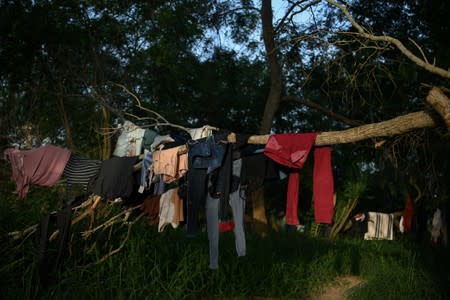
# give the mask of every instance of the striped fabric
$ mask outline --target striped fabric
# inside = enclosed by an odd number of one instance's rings
[[[72,154],[64,170],[63,175],[66,176],[68,189],[73,190],[71,191],[77,190],[82,193],[87,191],[87,187],[92,178],[96,176],[99,172],[102,161],[100,160],[93,160],[82,157],[77,154]]]
[[[369,212],[368,215],[369,216],[368,221],[368,231],[365,233],[364,238],[366,240],[378,239],[382,239],[393,240],[393,222],[394,218],[393,214],[389,214],[373,212]]]

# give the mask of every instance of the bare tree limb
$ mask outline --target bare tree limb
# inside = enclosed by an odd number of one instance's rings
[[[363,124],[363,122],[359,121],[352,120],[346,117],[328,110],[322,106],[307,99],[303,99],[293,96],[284,96],[283,98],[282,96],[282,101],[286,101],[293,102],[300,104],[305,105],[311,108],[313,108],[321,112],[325,115],[331,118],[352,126],[358,126]]]
[[[357,33],[344,33],[347,34],[355,34],[361,37],[374,41],[383,41],[392,44],[397,47],[397,49],[409,59],[417,65],[422,68],[430,72],[445,78],[450,78],[450,71],[441,68],[429,63],[413,54],[409,49],[405,47],[401,41],[397,39],[390,36],[384,35],[380,36],[368,33],[366,29],[365,29],[359,24],[355,20],[351,15],[345,5],[340,4],[333,0],[326,0],[329,4],[338,8],[339,8],[357,31]]]
[[[430,104],[440,115],[443,119],[447,126],[449,133],[450,131],[450,107],[448,104],[450,101],[448,97],[442,92],[442,90],[437,87],[433,87],[428,94],[426,98],[426,102]]]

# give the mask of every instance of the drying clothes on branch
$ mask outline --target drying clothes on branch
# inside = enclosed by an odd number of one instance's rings
[[[187,154],[185,150],[185,146],[180,146],[172,148],[161,150],[157,150],[153,152],[152,158],[153,164],[152,166],[154,174],[162,175],[163,182],[170,183],[183,176],[187,172],[188,168],[188,159]]]
[[[286,224],[291,225],[299,225],[298,214],[299,186],[300,180],[300,170],[306,161],[309,153],[314,144],[317,133],[306,133],[302,134],[276,134],[270,136],[263,153],[280,164],[291,168],[288,180],[288,188],[286,210]],[[334,191],[331,163],[331,151],[329,147],[315,148],[314,160],[315,159],[314,167],[313,188],[314,196],[313,194],[315,222],[320,223],[331,224],[334,211],[333,195]]]
[[[219,226],[220,222],[219,216],[220,208],[220,200],[217,198],[213,198],[209,193],[206,200],[206,208],[207,230],[209,242],[210,263],[209,266],[210,269],[217,269],[219,265],[219,234],[220,230]],[[236,251],[238,256],[246,256],[246,244],[244,226],[245,202],[240,193],[239,185],[235,191],[230,194],[229,203],[231,206],[234,227],[233,228],[235,236],[235,243]],[[238,177],[240,176],[242,161],[243,160],[240,159],[233,161],[232,170],[232,175]]]
[[[219,216],[220,222],[225,222],[230,219],[229,212],[230,211],[229,198],[232,176],[232,148],[231,144],[227,144],[224,157],[221,166],[215,170],[210,174],[210,179],[211,183],[209,187],[209,191],[211,198],[219,198]]]
[[[12,170],[12,177],[16,184],[16,190],[19,194],[19,198],[24,198],[29,190],[29,186],[32,184],[49,187],[54,186],[60,178],[70,157],[70,151],[64,149],[53,145],[46,145],[32,150],[20,150],[11,148],[4,151],[5,159],[11,164]]]
[[[315,222],[318,223],[331,224],[333,219],[334,211],[334,182],[332,170],[331,155],[331,147],[315,147],[314,152],[313,188],[313,198]]]
[[[151,174],[149,177],[150,168],[152,165],[152,153],[146,149],[144,151],[144,156],[142,160],[141,172],[140,181],[140,185],[138,191],[139,193],[143,193],[145,189],[149,188],[151,183],[150,181],[152,177]]]
[[[414,205],[412,200],[409,196],[406,202],[402,218],[403,222],[403,231],[406,232],[410,231],[412,227],[412,221],[414,214]]]
[[[158,136],[157,132],[154,131],[150,129],[145,129],[145,130],[142,143],[142,148],[147,150],[151,150],[151,146],[155,139],[157,135]]]
[[[214,130],[217,130],[217,128],[207,125],[204,126],[199,128],[195,128],[189,129],[187,130],[192,140],[195,140],[207,137],[212,136],[214,132]]]
[[[155,225],[159,223],[159,217],[160,195],[153,195],[146,197],[141,205],[141,209],[143,212],[147,217],[147,224],[150,225]]]
[[[64,169],[63,174],[67,180],[67,185],[69,190],[74,190],[78,191],[82,193],[87,191],[88,185],[99,173],[102,162],[101,160],[93,160],[85,158],[77,154],[72,153]]]
[[[438,241],[441,234],[442,222],[442,218],[441,211],[438,207],[433,215],[430,231],[431,235],[431,240],[433,244],[437,244]]]
[[[107,199],[114,199],[120,197],[128,197],[132,194],[134,185],[133,171],[134,171],[133,167],[137,160],[137,157],[111,157],[113,158],[103,161],[102,163],[99,174],[91,191],[95,194],[103,197]]]
[[[280,179],[279,172],[278,168],[275,162],[263,154],[263,149],[261,149],[261,152],[252,153],[245,149],[241,152],[242,162],[242,169],[240,177],[241,188],[245,193],[248,197],[252,193],[258,189],[267,181],[278,180]]]
[[[380,239],[393,240],[393,225],[394,215],[390,214],[374,212],[368,212],[368,218],[367,222],[368,230],[365,234],[363,239],[367,240]]]
[[[198,224],[198,217],[200,206],[204,203],[206,198],[209,173],[221,166],[226,150],[226,140],[227,134],[220,134],[196,140],[190,140],[187,142],[188,154],[188,171],[187,175],[188,185],[187,210],[187,236],[194,236],[196,232]]]
[[[119,157],[126,157],[124,156],[130,157],[137,156],[141,154],[143,138],[146,130],[141,128],[129,121],[125,121],[123,125],[121,133],[117,140],[115,149],[112,155]]]
[[[158,232],[162,232],[166,226],[166,225],[170,224],[173,228],[177,228],[180,222],[184,221],[183,206],[183,201],[178,195],[178,188],[174,188],[167,191],[161,195],[159,203],[159,217]]]
[[[152,152],[159,148],[163,148],[165,143],[174,142],[176,141],[169,135],[157,135],[154,139],[152,144],[151,145],[149,150]]]

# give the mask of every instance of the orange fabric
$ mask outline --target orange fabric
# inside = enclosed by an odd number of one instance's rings
[[[169,183],[174,181],[185,174],[187,172],[188,166],[187,153],[178,154],[183,146],[178,146],[180,147],[176,147],[164,150],[158,150],[153,152],[153,170],[155,174],[163,175],[163,182]]]

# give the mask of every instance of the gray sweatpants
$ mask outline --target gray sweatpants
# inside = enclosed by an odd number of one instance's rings
[[[218,269],[219,245],[219,219],[218,215],[219,209],[219,199],[211,198],[209,192],[206,201],[206,212],[207,230],[209,242],[209,248],[210,260],[209,269]],[[240,197],[240,186],[236,191],[230,194],[230,205],[232,210],[234,225],[235,242],[236,250],[238,256],[246,256],[246,244],[244,226],[245,200]],[[241,171],[242,159],[233,161],[233,175],[239,177]]]

